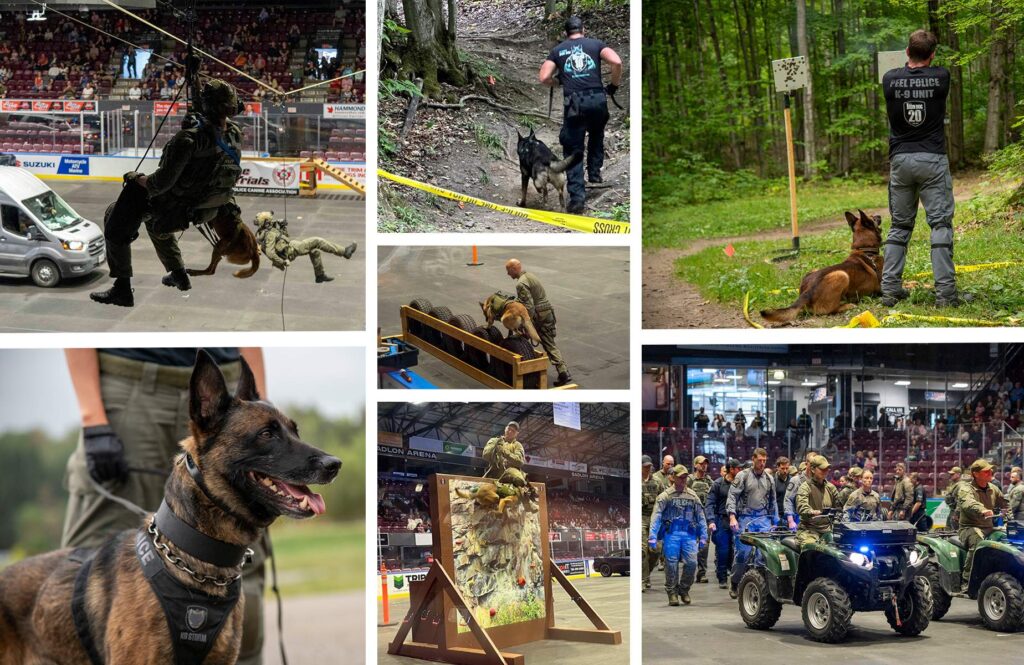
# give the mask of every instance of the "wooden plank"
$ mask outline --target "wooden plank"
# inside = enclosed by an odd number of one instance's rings
[[[451,663],[455,665],[490,665],[494,662],[483,650],[458,647],[442,650],[436,645],[413,642],[402,645],[399,655],[419,659]],[[501,656],[508,665],[525,665],[525,658],[522,654],[506,652],[501,652]]]
[[[403,321],[407,318],[412,318],[437,331],[443,333],[490,355],[510,364],[517,361],[523,362],[522,357],[500,346],[441,320],[407,306],[401,306]],[[407,324],[403,322],[403,331],[407,330]]]
[[[606,644],[621,644],[621,633],[611,629],[583,596],[578,592],[564,573],[560,570],[555,562],[549,558],[548,561],[551,578],[558,582],[563,589],[593,624],[597,630],[587,629],[560,628],[551,624],[548,627],[548,638]]]
[[[621,632],[614,630],[603,630],[570,628],[550,627],[547,633],[547,639],[592,643],[593,644],[617,645],[622,643]]]
[[[406,342],[426,352],[489,387],[500,389],[508,389],[513,387],[469,364],[411,333],[405,333],[404,337]]]

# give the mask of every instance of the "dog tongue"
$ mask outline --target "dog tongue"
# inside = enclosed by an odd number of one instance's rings
[[[277,480],[276,483],[298,501],[301,501],[303,497],[308,498],[308,505],[315,515],[322,515],[325,511],[325,503],[323,497],[319,494],[311,491],[305,486],[296,486]]]

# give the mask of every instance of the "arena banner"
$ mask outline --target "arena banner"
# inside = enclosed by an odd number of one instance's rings
[[[555,563],[566,576],[571,578],[588,576],[588,571],[592,566],[592,560],[574,559],[568,560],[560,560]]]
[[[186,102],[155,101],[153,103],[153,112],[156,116],[173,115],[183,114],[186,110],[187,106]]]
[[[613,468],[595,464],[590,466],[590,471],[595,474],[606,476],[624,478],[628,478],[629,476],[628,472],[622,469]]]
[[[20,113],[76,114],[83,113],[93,114],[98,113],[97,102],[93,100],[30,100],[2,99],[0,103],[0,112],[7,113]]]
[[[403,437],[401,433],[386,432],[378,431],[378,443],[386,445],[395,446],[400,448],[403,447]]]
[[[365,104],[347,104],[337,103],[335,104],[323,104],[323,117],[327,118],[340,119],[365,120],[366,116]]]
[[[242,173],[235,186],[235,191],[239,193],[299,196],[300,167],[300,162],[256,162],[243,159],[241,163]]]

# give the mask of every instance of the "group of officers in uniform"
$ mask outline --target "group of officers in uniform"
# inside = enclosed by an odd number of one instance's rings
[[[708,543],[715,542],[715,572],[720,588],[729,588],[730,598],[737,598],[737,586],[749,559],[751,547],[741,542],[738,535],[745,531],[764,532],[783,524],[795,533],[800,546],[818,541],[833,528],[832,512],[847,521],[908,520],[923,530],[929,527],[925,512],[927,493],[916,474],[907,474],[903,462],[896,465],[893,495],[888,508],[883,507],[879,493],[873,488],[874,472],[853,466],[839,489],[828,480],[831,465],[826,457],[810,450],[795,470],[787,457],[779,457],[773,470],[767,468],[767,450],[757,447],[745,466],[730,457],[720,476],[712,481],[708,474],[708,459],[702,455],[693,458],[694,474],[666,454],[660,470],[654,473],[651,457],[642,456],[642,492],[643,531],[648,543],[643,552],[643,590],[651,589],[650,574],[661,556],[664,561],[669,606],[690,605],[689,590],[694,583],[708,583]],[[994,466],[984,458],[971,463],[968,474],[962,476],[959,466],[950,470],[951,480],[943,495],[950,508],[950,523],[969,552],[962,576],[969,581],[974,547],[995,530],[994,518],[1003,508],[1010,508],[1010,519],[1024,519],[1024,488],[1019,467],[1013,470],[1007,498],[993,480]]]

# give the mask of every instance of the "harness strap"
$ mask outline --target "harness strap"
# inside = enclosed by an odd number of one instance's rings
[[[237,151],[224,141],[220,133],[215,127],[211,127],[212,133],[215,141],[222,151],[233,161],[235,165],[240,167],[240,156]],[[203,128],[205,124],[201,115],[196,116],[198,127]]]
[[[179,518],[163,500],[155,516],[157,529],[179,549],[195,558],[215,566],[229,568],[238,566],[244,561],[248,548],[232,544],[212,538],[200,532]]]
[[[83,564],[75,578],[71,606],[72,617],[78,638],[92,665],[104,665],[104,662],[98,651],[97,646],[93,638],[86,608],[86,594],[88,579],[91,569],[93,558],[88,558]],[[79,551],[77,549],[73,555]]]

